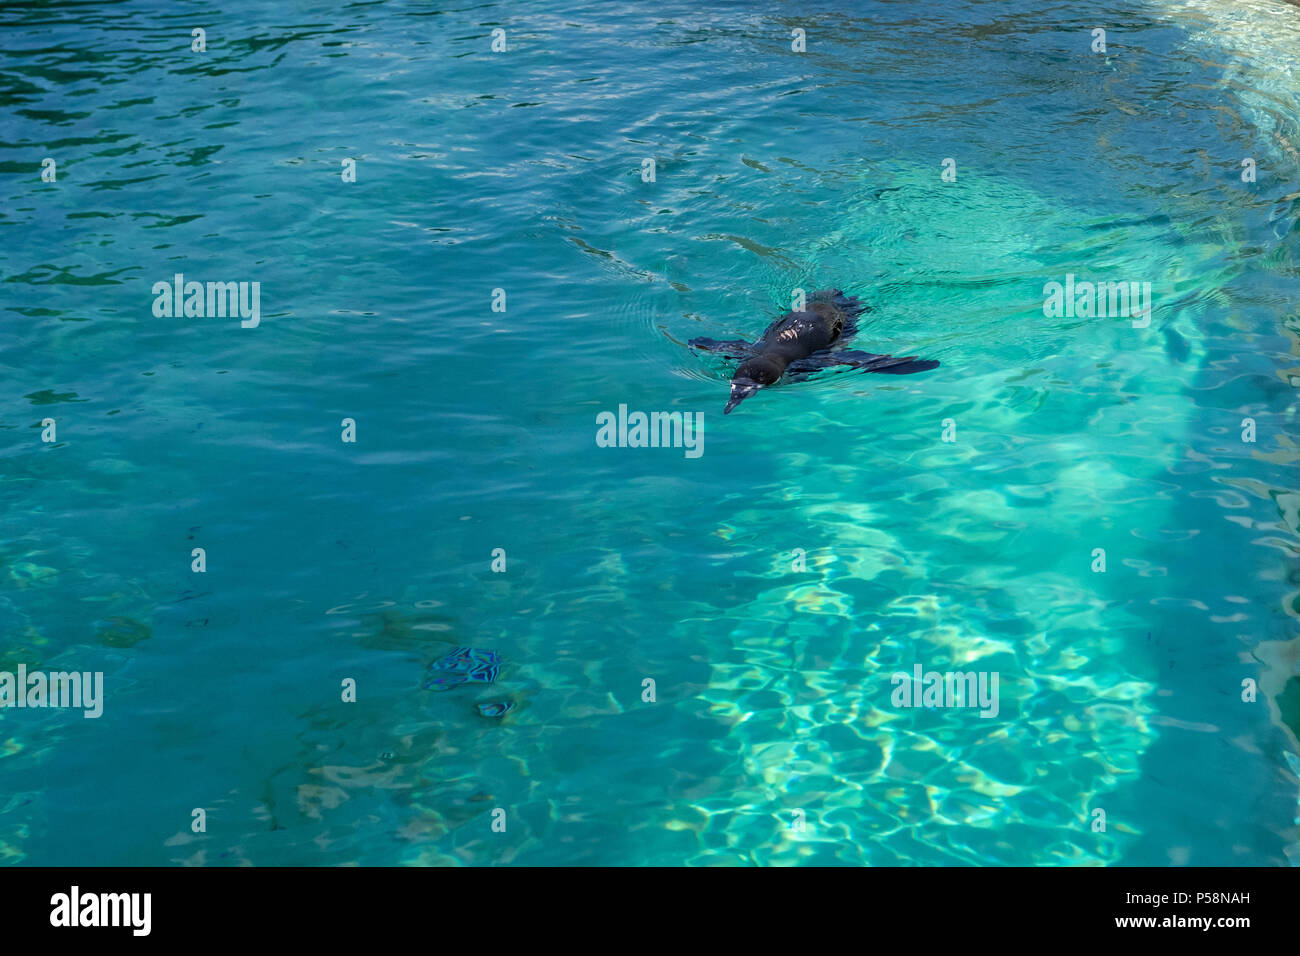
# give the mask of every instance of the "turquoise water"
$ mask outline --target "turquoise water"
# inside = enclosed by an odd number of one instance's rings
[[[0,13],[0,430],[0,670],[103,671],[103,717],[65,710],[0,709],[0,861],[50,865],[947,864],[1289,865],[1298,857],[1300,529],[1297,438],[1300,9],[1281,3],[835,3],[817,10],[776,3],[266,4],[7,4]],[[723,418],[729,365],[686,348],[690,337],[753,338],[803,290],[830,285],[873,304],[856,347],[939,358],[939,370],[906,378],[834,373],[765,391]],[[916,667],[999,674],[999,713],[893,707],[891,674]],[[596,415],[619,409],[703,413],[703,451],[596,447]],[[1045,316],[1043,284],[1067,277],[1152,283],[1152,319]],[[155,316],[153,285],[178,273],[200,281],[260,282],[260,320]],[[421,687],[458,646],[499,655],[499,674],[441,691]]]

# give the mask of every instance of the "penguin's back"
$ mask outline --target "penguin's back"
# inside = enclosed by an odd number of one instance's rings
[[[768,327],[760,342],[760,351],[776,349],[790,353],[801,352],[805,355],[812,351],[829,347],[838,339],[843,330],[847,317],[843,311],[828,302],[810,302],[804,310],[785,314]]]

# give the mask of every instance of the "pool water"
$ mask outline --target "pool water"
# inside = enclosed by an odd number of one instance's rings
[[[1276,0],[1067,3],[780,3],[264,4],[233,0],[219,9],[158,3],[6,5],[0,17],[0,669],[103,672],[104,710],[0,709],[0,862],[51,865],[1291,865],[1299,860],[1300,497],[1296,386],[1299,381],[1300,8]],[[871,303],[854,348],[939,359],[939,369],[910,377],[836,371],[766,390],[723,417],[732,364],[686,346],[691,337],[755,338],[796,296],[830,286]],[[598,415],[629,411],[702,413],[701,450],[597,446]],[[155,315],[155,283],[259,282],[260,317]],[[893,674],[996,673],[997,711],[895,704]],[[1150,316],[1047,314],[1046,284],[1085,281],[1151,283]]]

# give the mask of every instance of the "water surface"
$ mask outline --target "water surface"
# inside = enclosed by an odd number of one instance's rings
[[[1286,865],[1296,858],[1300,492],[1295,477],[1299,9],[1279,2],[833,3],[814,11],[780,3],[272,4],[8,3],[0,14],[0,501],[0,668],[103,671],[105,712],[0,711],[0,860],[45,865],[950,864]],[[692,336],[753,337],[802,290],[839,286],[873,304],[857,347],[938,357],[940,369],[913,377],[832,374],[760,394],[723,418],[729,366],[685,347]],[[891,675],[915,667],[999,673],[999,713],[892,707]],[[596,415],[619,408],[704,413],[704,452],[596,447]],[[1152,320],[1044,316],[1044,284],[1067,276],[1153,283]],[[154,317],[152,286],[179,273],[196,280],[260,282],[261,320]],[[427,668],[462,645],[499,654],[497,680],[432,691]]]

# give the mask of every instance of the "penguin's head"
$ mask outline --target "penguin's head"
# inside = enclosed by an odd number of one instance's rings
[[[737,369],[732,380],[730,398],[723,410],[725,415],[743,400],[756,393],[759,389],[775,383],[781,376],[783,370],[771,361],[762,357],[755,357],[744,362]]]

